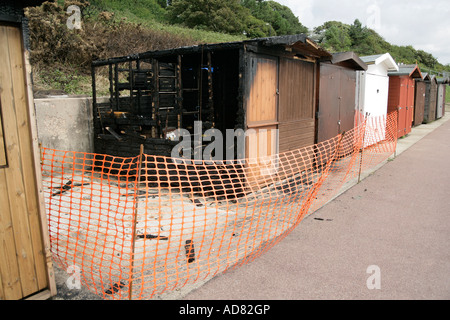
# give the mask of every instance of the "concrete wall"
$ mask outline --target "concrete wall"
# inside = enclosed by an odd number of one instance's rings
[[[90,152],[94,152],[93,136],[94,132],[92,110],[92,99],[87,97],[54,97],[42,99],[35,99],[35,104],[38,134],[38,139],[43,147],[65,151]]]

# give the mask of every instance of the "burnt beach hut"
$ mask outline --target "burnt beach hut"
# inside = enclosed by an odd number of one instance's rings
[[[366,71],[369,67],[353,52],[334,53],[331,61],[322,62],[320,65],[320,74],[319,97],[317,112],[317,142],[322,142],[352,129],[355,123],[356,95],[356,77],[357,71]]]
[[[429,80],[425,80],[426,87],[424,113],[424,118],[423,123],[428,123],[436,120],[437,95],[438,91],[438,85],[436,76],[430,74],[429,76]]]
[[[259,132],[278,128],[279,136],[266,138],[277,140],[278,149],[266,151],[270,153],[283,152],[315,144],[315,113],[319,60],[331,60],[332,55],[317,45],[304,34],[263,38],[236,42],[198,45],[167,50],[146,52],[128,56],[96,61],[92,63],[95,142],[95,152],[119,156],[136,156],[142,143],[146,154],[170,156],[176,141],[171,140],[171,133],[178,129],[187,129],[195,139],[195,121],[202,121],[201,134],[212,127],[223,132],[227,129],[253,129],[258,137]],[[101,72],[109,78],[109,97],[97,97],[96,90],[98,76]],[[233,158],[244,158],[253,157],[248,147],[245,154],[235,154]]]
[[[388,107],[388,113],[390,112],[397,111],[397,139],[411,132],[414,113],[415,85],[415,79],[422,79],[422,75],[420,69],[417,65],[409,65],[399,64],[399,71],[388,72],[389,80]]]
[[[153,155],[157,162],[160,156],[178,157],[177,151],[173,156],[173,151],[179,142],[172,138],[178,130],[188,131],[192,142],[190,158],[208,160],[201,156],[209,143],[198,142],[198,137],[205,137],[209,129],[216,129],[224,135],[227,129],[246,131],[245,146],[241,148],[225,143],[222,151],[223,159],[258,159],[314,145],[316,136],[316,102],[319,62],[333,59],[332,55],[303,34],[254,39],[227,43],[206,44],[167,50],[153,51],[98,61],[92,63],[94,123],[95,134],[94,145],[96,153],[125,157],[136,156],[143,145],[144,153]],[[109,78],[109,96],[105,98],[96,95],[97,76],[102,73]],[[266,178],[257,173],[247,173],[247,181],[243,184],[265,184]],[[239,174],[246,170],[260,172],[261,163],[251,164],[247,163]],[[223,183],[223,179],[216,177],[214,182]],[[178,179],[171,176],[166,179]]]

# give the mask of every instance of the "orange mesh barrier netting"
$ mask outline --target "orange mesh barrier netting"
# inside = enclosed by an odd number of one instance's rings
[[[131,158],[122,158],[105,155],[42,149],[42,169],[52,254],[56,263],[65,270],[73,265],[79,268],[82,284],[100,296],[109,299],[144,299],[174,297],[224,271],[250,261],[269,249],[296,227],[308,212],[314,211],[338,194],[344,184],[357,178],[361,172],[374,167],[389,157],[396,149],[396,114],[386,117],[370,118],[350,131],[322,143],[271,157],[221,162],[196,161],[192,163],[171,158],[144,154]]]
[[[337,156],[331,165],[328,171],[328,175],[320,189],[310,209],[310,213],[315,211],[340,193],[340,191],[347,188],[355,183],[359,182],[361,174],[378,166],[386,160],[395,152],[397,144],[397,138],[395,135],[397,128],[397,112],[392,112],[386,116],[368,117],[364,118],[362,115],[358,114],[354,120],[362,124],[356,124],[354,129],[344,134]]]

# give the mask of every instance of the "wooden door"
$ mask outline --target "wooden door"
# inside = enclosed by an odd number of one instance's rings
[[[50,257],[48,249],[48,237],[42,195],[40,187],[40,169],[35,137],[35,126],[31,120],[34,109],[30,103],[30,95],[26,85],[29,81],[26,76],[22,40],[21,29],[13,25],[0,25],[0,84],[2,128],[0,138],[0,277],[0,299],[15,300],[32,296],[45,289],[54,288],[50,275]]]
[[[276,172],[275,163],[270,161],[270,157],[278,154],[278,99],[278,60],[272,57],[257,55],[249,55],[247,75],[250,86],[246,101],[247,136],[246,145],[246,158],[250,159],[248,170],[249,170],[249,183],[258,185],[263,184]]]
[[[406,130],[407,112],[406,107],[404,106],[400,106],[398,109],[398,126],[397,131],[398,129],[398,135],[397,137],[399,138],[405,135]]]
[[[280,57],[279,64],[279,94],[278,117],[279,139],[279,151],[281,155],[279,161],[279,167],[284,169],[278,171],[278,178],[283,179],[311,167],[315,157],[314,148],[308,148],[314,145],[315,135],[315,113],[316,91],[316,64],[312,62],[296,59]]]
[[[315,104],[316,96],[315,86],[316,78],[315,63],[300,60],[285,58],[280,58],[279,77],[279,102],[278,111],[279,145],[280,153],[297,150],[301,148],[313,145],[315,137]]]
[[[390,76],[389,79],[388,103],[388,113],[398,111],[397,124],[397,137],[403,136],[404,128],[404,123],[405,119],[404,114],[405,110],[401,104],[401,98],[402,82],[400,77],[396,76]]]
[[[425,82],[421,81],[416,81],[415,84],[415,89],[414,110],[414,126],[418,126],[418,125],[422,124],[423,120],[424,120],[424,116],[425,98],[426,86]]]
[[[405,129],[406,129],[405,133],[408,134],[411,132],[412,128],[412,124],[414,120],[414,108],[415,86],[415,81],[410,78],[407,80],[406,91],[407,89],[406,98],[407,116]]]
[[[408,115],[407,96],[407,81],[403,76],[400,80],[399,102],[399,123],[398,125],[399,133],[398,137],[404,136],[406,133]]]
[[[437,104],[436,115],[436,119],[438,119],[442,117],[443,115],[443,110],[445,106],[444,94],[445,88],[445,84],[438,84]]]
[[[278,120],[277,118],[278,84],[278,68],[277,59],[263,56],[251,56],[249,72],[251,77],[250,82],[251,86],[247,102],[247,127],[250,128],[256,127],[276,125]]]
[[[428,115],[427,119],[429,123],[430,122],[436,120],[437,97],[437,83],[433,80],[432,80],[430,85],[430,89],[429,93],[430,95],[429,100]]]
[[[339,128],[339,133],[346,132],[354,128],[355,118],[355,105],[356,83],[356,71],[349,69],[345,69],[343,68],[341,72],[340,83],[341,81],[340,99],[339,97],[340,104],[339,111],[340,115],[339,120],[340,127]]]
[[[340,117],[340,70],[335,66],[326,64],[322,64],[320,70],[320,85],[319,100],[318,123],[318,137],[317,142],[322,142],[334,137],[339,134],[340,129],[340,125],[339,121]]]
[[[442,115],[445,116],[446,104],[446,92],[447,84],[446,84],[442,87],[444,87],[443,90],[443,106]]]
[[[388,112],[390,112],[397,111],[401,105],[401,86],[402,86],[401,82],[401,78],[397,76],[390,76],[389,79],[388,103]]]
[[[343,132],[351,130],[354,126],[355,120],[355,101],[356,79],[356,71],[333,65],[324,64],[321,66],[320,77],[319,107],[318,118],[318,142],[322,142],[334,137]]]

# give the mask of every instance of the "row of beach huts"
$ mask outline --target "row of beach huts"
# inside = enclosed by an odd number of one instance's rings
[[[388,53],[370,57],[359,57],[351,52],[331,54],[304,35],[292,35],[218,44],[210,44],[141,53],[94,62],[92,66],[95,145],[95,152],[121,156],[136,156],[142,144],[146,153],[168,156],[175,142],[170,139],[170,133],[178,128],[185,128],[193,132],[194,121],[202,121],[204,131],[210,128],[224,129],[254,129],[257,133],[267,129],[278,129],[277,149],[267,151],[283,153],[326,140],[354,126],[355,113],[381,115],[391,110],[399,110],[399,136],[406,134],[415,126],[444,116],[445,86],[449,80],[422,73],[417,66],[407,66],[396,63]],[[46,299],[57,294],[42,182],[42,177],[29,57],[28,22],[24,15],[24,7],[43,4],[43,0],[7,1],[0,3],[0,88],[0,207],[0,238],[3,244],[0,250],[0,300],[29,299]],[[99,76],[109,78],[109,94],[105,95],[98,92],[101,80]]]
[[[119,156],[136,156],[139,152],[139,146],[143,145],[146,153],[169,156],[175,142],[169,138],[171,132],[179,128],[188,129],[194,135],[194,121],[202,121],[202,132],[215,127],[223,132],[227,129],[253,129],[256,133],[278,128],[277,149],[266,151],[272,154],[294,150],[327,140],[354,127],[356,115],[375,117],[384,115],[392,111],[398,111],[398,138],[408,134],[412,127],[441,118],[445,111],[445,87],[448,83],[448,78],[438,78],[432,74],[422,73],[419,66],[397,63],[389,53],[360,57],[353,52],[333,53],[327,52],[304,34],[255,39],[237,42],[199,45],[168,50],[154,51],[96,61],[92,63],[95,140],[95,152]],[[109,94],[106,98],[96,93],[99,75],[107,75],[109,82]],[[248,147],[246,157],[251,157]]]

